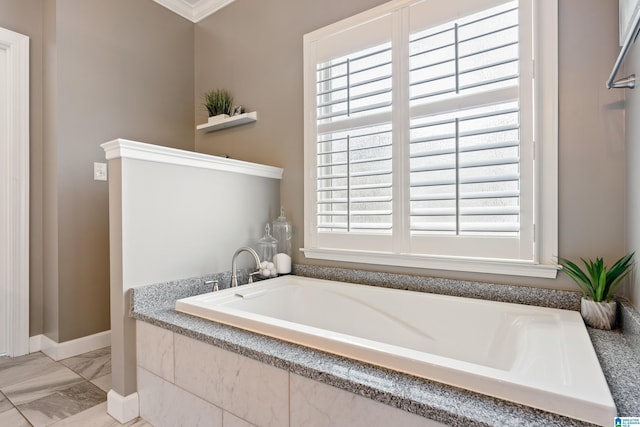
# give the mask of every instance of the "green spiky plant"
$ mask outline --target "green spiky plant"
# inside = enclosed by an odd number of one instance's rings
[[[615,290],[621,282],[632,270],[634,252],[631,252],[620,259],[608,270],[602,258],[598,258],[594,261],[581,259],[585,267],[585,270],[566,258],[558,258],[559,262],[566,274],[573,279],[583,292],[583,296],[596,302],[607,302],[611,301]]]
[[[227,90],[223,89],[216,89],[206,92],[204,95],[204,105],[207,109],[210,117],[222,114],[230,115],[232,106],[233,98]]]

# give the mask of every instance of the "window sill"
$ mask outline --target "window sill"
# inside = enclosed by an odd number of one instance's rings
[[[553,264],[536,264],[532,262],[491,259],[476,259],[457,257],[442,257],[411,255],[393,254],[388,253],[330,249],[301,249],[306,258],[357,263],[420,268],[493,274],[497,274],[555,279],[560,266]]]

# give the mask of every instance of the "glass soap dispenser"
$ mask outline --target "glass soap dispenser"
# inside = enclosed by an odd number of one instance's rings
[[[287,274],[291,273],[291,248],[292,226],[285,216],[284,212],[284,208],[281,207],[280,216],[273,221],[273,232],[275,237],[278,242],[277,246],[277,250],[274,257],[274,262],[278,274]]]
[[[274,256],[277,252],[278,245],[278,241],[271,235],[269,222],[265,227],[265,234],[258,242],[258,254],[261,260],[260,270],[260,274],[265,277],[273,277],[277,276],[277,272],[273,262]]]

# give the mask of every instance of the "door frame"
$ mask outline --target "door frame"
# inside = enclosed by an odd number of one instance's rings
[[[5,221],[0,226],[6,238],[1,243],[7,256],[0,260],[0,280],[8,285],[5,310],[0,310],[6,317],[7,354],[12,357],[27,354],[29,350],[29,168],[29,37],[0,27],[0,47],[6,54],[7,97],[5,107],[7,122],[7,128],[4,135],[9,143],[4,148],[0,144],[0,153],[6,160],[4,167],[5,173],[0,173],[0,183],[4,188],[8,199],[5,208]]]

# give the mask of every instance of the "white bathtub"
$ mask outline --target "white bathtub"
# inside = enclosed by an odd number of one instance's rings
[[[351,284],[293,276],[283,276],[272,280],[178,300],[176,310],[310,347],[552,412],[602,425],[610,425],[616,414],[616,408],[580,314],[570,311]]]

